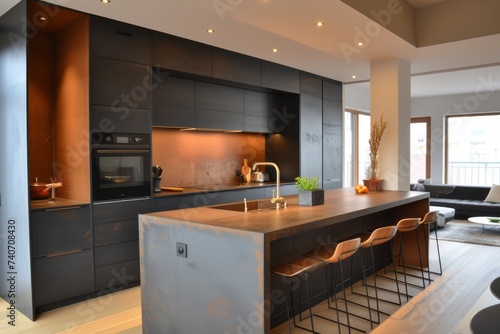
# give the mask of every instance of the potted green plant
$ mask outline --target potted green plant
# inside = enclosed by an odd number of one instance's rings
[[[295,177],[296,182],[295,184],[298,191],[299,197],[299,205],[306,206],[312,206],[324,204],[324,189],[318,189],[319,179],[315,177]]]

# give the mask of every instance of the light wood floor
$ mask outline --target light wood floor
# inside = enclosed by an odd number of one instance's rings
[[[365,331],[376,334],[395,333],[406,333],[469,334],[469,320],[476,312],[485,307],[498,302],[489,291],[489,285],[492,280],[500,275],[500,267],[497,262],[500,255],[500,247],[496,247],[441,241],[440,243],[444,272],[443,276],[434,276],[435,280],[424,290],[412,289],[416,295],[401,307],[382,302],[381,309],[393,315],[383,317],[383,322],[372,329],[367,321],[352,317],[351,324]],[[141,333],[140,288],[134,288],[48,312],[42,313],[34,323],[30,321],[20,314],[16,314],[16,327],[9,326],[7,322],[6,302],[0,298],[0,334],[32,333],[36,334],[55,333]],[[337,325],[314,316],[315,329],[321,333],[338,333]],[[329,310],[325,302],[312,308],[314,313],[334,317],[334,311]],[[272,330],[273,334],[288,333],[288,326],[286,323]],[[349,310],[355,313],[360,312],[367,314],[365,309],[349,305]],[[435,250],[431,250],[431,265],[435,268],[436,263]],[[395,298],[393,293],[384,293],[380,297]],[[294,328],[293,333],[308,333],[298,328]],[[351,294],[348,299],[353,300],[360,297]],[[394,286],[393,282],[385,281],[386,286]],[[357,284],[356,291],[362,291],[363,287]],[[307,318],[302,324],[310,326]],[[346,328],[342,328],[342,333],[347,333]],[[380,278],[377,282],[384,282]]]

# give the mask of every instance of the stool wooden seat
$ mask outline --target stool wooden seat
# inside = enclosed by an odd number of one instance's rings
[[[355,238],[346,240],[334,245],[327,245],[319,246],[303,255],[317,260],[322,261],[326,264],[331,264],[335,269],[333,275],[333,282],[332,286],[334,295],[337,288],[340,284],[343,296],[345,311],[340,310],[338,306],[338,299],[335,295],[331,297],[335,303],[335,308],[331,305],[330,300],[328,279],[326,269],[325,272],[325,281],[328,300],[328,308],[336,310],[336,320],[327,317],[322,315],[316,314],[314,315],[327,320],[337,323],[339,333],[341,333],[341,325],[347,327],[350,334],[351,332],[351,328],[364,332],[363,330],[351,326],[349,309],[348,307],[345,286],[346,279],[344,278],[344,274],[342,266],[342,261],[349,259],[357,252],[360,246],[361,238]],[[345,312],[346,314],[347,323],[340,322],[339,312]],[[340,276],[340,282],[337,283],[338,276]]]
[[[403,270],[404,281],[405,287],[406,297],[408,301],[410,296],[408,290],[408,285],[410,284],[419,288],[425,288],[425,280],[423,267],[420,249],[420,245],[418,233],[417,229],[420,224],[420,218],[406,218],[401,220],[396,224],[399,234],[399,239],[400,243],[399,252],[399,257]],[[407,276],[411,276],[407,271],[407,266],[405,260],[404,243],[402,234],[410,232],[415,232],[416,241],[420,267],[421,277],[419,276],[422,280],[422,286],[414,284],[408,282]]]
[[[293,322],[294,326],[298,327],[304,330],[316,333],[314,329],[314,324],[310,300],[309,273],[316,271],[319,268],[324,267],[325,263],[324,261],[318,260],[308,257],[302,257],[290,262],[272,267],[271,272],[286,278],[300,277],[301,281],[301,290],[305,282],[310,321],[311,321],[311,329],[300,326],[295,323],[295,315],[293,301],[293,297],[291,302]],[[287,314],[289,326],[289,333],[293,332],[292,331],[290,323],[290,315],[288,303],[288,298],[286,298],[287,302]],[[301,299],[299,307],[299,312],[302,307],[302,289],[301,292]]]
[[[437,225],[438,215],[439,211],[435,210],[437,211],[432,211],[428,212],[420,222],[420,225],[427,225],[427,228],[424,229],[425,237],[426,254],[429,254],[429,231],[432,224],[434,224],[434,230],[437,249],[438,258],[439,266],[439,270],[438,272],[430,270],[430,264],[428,265],[427,270],[428,276],[428,280],[431,281],[430,273],[442,275],[442,266],[440,254],[439,242],[437,232]]]

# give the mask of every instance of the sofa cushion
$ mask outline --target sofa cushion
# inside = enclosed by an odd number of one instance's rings
[[[500,203],[500,185],[497,185],[493,184],[485,200],[484,200],[485,202]]]
[[[424,184],[424,187],[425,191],[429,192],[431,198],[439,198],[446,197],[454,191],[455,187],[454,185],[438,185]]]

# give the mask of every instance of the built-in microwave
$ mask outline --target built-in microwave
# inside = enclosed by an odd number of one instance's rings
[[[92,198],[93,202],[119,200],[146,197],[151,196],[151,162],[150,135],[145,134],[100,133],[96,132],[91,135],[92,165]]]

